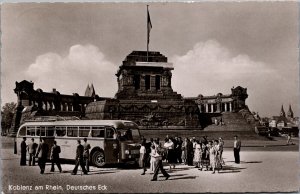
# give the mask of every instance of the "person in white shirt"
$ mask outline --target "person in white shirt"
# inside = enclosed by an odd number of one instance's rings
[[[201,145],[199,141],[200,140],[196,140],[196,144],[195,149],[193,161],[195,165],[196,168],[200,168],[201,163],[202,149]]]
[[[176,157],[174,151],[174,144],[171,138],[169,138],[168,141],[165,142],[164,147],[165,148],[167,149],[167,159],[168,163],[170,166],[170,172],[171,170],[172,165],[174,169],[175,167],[175,161]]]
[[[150,163],[150,171],[153,172],[154,172],[155,168],[156,168],[157,162],[155,158],[156,152],[156,147],[158,146],[158,142],[156,141],[154,141],[151,147],[150,158],[151,156]]]
[[[165,153],[164,148],[162,148],[159,144],[156,148],[156,152],[155,156],[154,156],[157,162],[156,169],[155,167],[153,178],[152,177],[151,181],[157,181],[157,177],[159,172],[159,169],[166,178],[165,177],[166,181],[170,176],[164,169],[162,163],[162,156],[164,151]]]
[[[146,170],[147,172],[146,165],[146,152],[145,143],[144,140],[141,144],[140,152],[140,156],[139,163],[140,167],[143,169],[143,173],[140,175],[145,175]]]

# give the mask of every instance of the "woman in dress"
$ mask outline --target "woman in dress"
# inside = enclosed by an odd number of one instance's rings
[[[209,155],[208,144],[202,143],[202,148],[201,163],[201,167],[198,169],[202,171],[202,170],[204,167],[204,166],[206,167],[206,171],[208,171],[208,167],[210,163],[209,159]]]
[[[219,171],[222,167],[221,160],[220,150],[219,141],[217,140],[214,141],[214,145],[216,152],[215,163],[215,167],[218,171],[219,173]]]
[[[182,159],[182,161],[186,166],[187,162],[187,144],[188,138],[185,138],[183,143],[182,144],[182,148],[181,146],[182,152],[181,157]]]
[[[194,155],[193,161],[195,165],[195,168],[200,168],[201,162],[201,156],[202,154],[201,145],[199,141],[200,140],[196,140],[195,150]]]
[[[212,174],[216,173],[215,172],[216,162],[216,156],[217,154],[216,147],[214,146],[212,141],[209,141],[209,153],[210,167],[211,167],[213,171]]]
[[[170,172],[171,170],[172,165],[174,169],[175,167],[175,159],[174,148],[174,144],[171,138],[170,138],[165,142],[164,147],[165,148],[167,149],[167,160],[170,166]]]
[[[158,143],[154,142],[153,143],[151,147],[150,158],[151,156],[150,163],[150,171],[153,172],[154,172],[156,165],[157,164],[155,156],[156,154],[156,148],[158,145]]]

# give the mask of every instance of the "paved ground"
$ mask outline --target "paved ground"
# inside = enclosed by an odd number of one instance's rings
[[[194,168],[183,165],[179,165],[170,173],[171,177],[166,182],[162,176],[157,182],[151,182],[152,175],[148,172],[145,176],[141,176],[141,169],[96,168],[92,167],[89,175],[70,175],[73,165],[67,164],[62,164],[63,173],[56,172],[50,173],[50,166],[47,165],[45,175],[40,175],[38,166],[31,167],[27,166],[23,167],[19,167],[19,157],[13,154],[12,148],[1,148],[2,184],[3,193],[42,193],[63,193],[100,193],[104,192],[115,193],[124,193],[175,192],[177,193],[206,192],[299,192],[299,155],[297,151],[241,151],[241,164],[235,164],[233,161],[233,154],[230,148],[224,151],[224,156],[226,165],[221,173],[212,174],[211,171],[200,171]],[[73,190],[67,185],[74,186],[82,186],[82,190]],[[11,190],[23,185],[27,186],[26,190]],[[89,186],[91,190],[83,190],[85,185]],[[49,187],[54,186],[59,190],[53,190]],[[40,189],[34,188],[41,185]],[[34,186],[31,188],[27,187]]]

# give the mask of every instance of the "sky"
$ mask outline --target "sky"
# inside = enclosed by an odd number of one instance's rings
[[[151,51],[159,51],[169,59],[174,65],[172,80],[172,88],[185,97],[194,97],[200,95],[214,95],[220,92],[224,94],[230,94],[232,87],[241,86],[246,87],[249,95],[246,103],[251,111],[257,112],[262,116],[274,116],[280,114],[281,104],[287,110],[290,103],[296,116],[299,116],[299,91],[298,38],[298,2],[203,2],[201,3],[148,3],[152,26],[149,47]],[[88,84],[93,83],[97,94],[103,97],[113,97],[117,90],[117,79],[115,74],[125,57],[134,50],[146,50],[147,33],[146,12],[146,3],[26,3],[11,4],[1,4],[1,104],[18,100],[13,91],[16,81],[28,80],[34,82],[35,89],[40,88],[46,92],[50,92],[54,88],[63,94],[77,93],[82,96]]]

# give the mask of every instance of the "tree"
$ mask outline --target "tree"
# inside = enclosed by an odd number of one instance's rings
[[[1,114],[1,127],[2,129],[1,134],[8,132],[12,124],[14,115],[16,111],[17,104],[13,102],[9,102],[11,103],[4,103],[6,104],[2,107]]]

